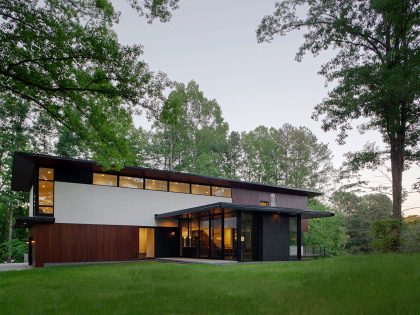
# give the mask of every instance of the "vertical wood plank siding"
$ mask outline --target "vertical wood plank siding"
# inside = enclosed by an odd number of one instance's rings
[[[107,261],[124,261],[137,259],[137,254],[139,246],[138,227],[132,226],[100,225],[80,224],[51,224],[47,225],[37,225],[32,228],[30,234],[35,239],[34,252],[34,262],[36,267],[41,267],[46,263],[84,262]]]

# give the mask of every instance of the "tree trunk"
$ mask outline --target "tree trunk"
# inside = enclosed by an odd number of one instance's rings
[[[12,235],[13,229],[12,231],[13,219],[13,209],[11,205],[9,204],[9,213],[8,232],[8,241],[9,243],[7,263],[11,263],[12,257],[11,242],[13,234]]]
[[[397,137],[393,138],[390,143],[391,155],[391,166],[392,178],[393,212],[393,219],[401,221],[402,217],[402,211],[401,213],[402,203],[402,177],[404,162],[404,147],[403,140],[399,134]],[[399,226],[395,232],[397,244],[398,248],[400,244],[400,229]]]

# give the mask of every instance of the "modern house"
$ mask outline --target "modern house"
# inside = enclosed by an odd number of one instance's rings
[[[104,172],[98,164],[92,161],[16,152],[13,163],[12,190],[29,192],[30,205],[28,217],[17,218],[15,226],[29,228],[29,262],[38,267],[48,264],[74,262],[119,261],[165,257],[186,257],[243,261],[264,260],[301,260],[301,234],[302,220],[332,216],[330,212],[311,211],[306,208],[308,199],[321,194],[315,191],[218,178],[138,167],[126,167],[117,172]]]

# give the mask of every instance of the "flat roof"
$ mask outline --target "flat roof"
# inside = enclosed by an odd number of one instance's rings
[[[108,171],[106,173],[166,180],[184,182],[189,182],[198,184],[220,186],[261,191],[282,193],[305,196],[309,198],[322,195],[322,193],[317,191],[305,189],[289,187],[281,185],[273,185],[215,177],[206,176],[195,174],[155,169],[143,167],[125,167],[118,172]],[[40,166],[42,167],[82,169],[91,172],[102,172],[102,168],[95,161],[62,157],[42,154],[38,154],[23,152],[15,152],[13,157],[12,180],[12,190],[17,191],[29,191],[33,183],[35,167]]]
[[[216,210],[215,212],[216,214],[218,209],[223,210],[238,210],[252,212],[279,213],[284,213],[292,215],[300,215],[304,219],[328,217],[334,216],[334,213],[326,211],[316,211],[304,209],[287,208],[283,207],[259,206],[255,205],[235,204],[223,202],[219,202],[196,207],[189,208],[181,210],[173,211],[159,214],[155,214],[155,219],[171,219],[180,217],[184,217],[206,211],[211,211]]]

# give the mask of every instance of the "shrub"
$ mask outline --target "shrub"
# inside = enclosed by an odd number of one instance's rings
[[[0,262],[2,262],[7,261],[9,254],[9,250],[11,253],[11,257],[13,261],[18,262],[23,262],[24,258],[24,254],[27,253],[27,244],[24,242],[20,240],[13,239],[10,241],[6,241],[0,244]]]
[[[373,244],[374,249],[379,252],[394,252],[399,250],[399,244],[398,239],[399,231],[401,230],[402,224],[401,220],[391,219],[383,219],[381,220],[374,221],[373,228],[373,233],[374,237]]]

